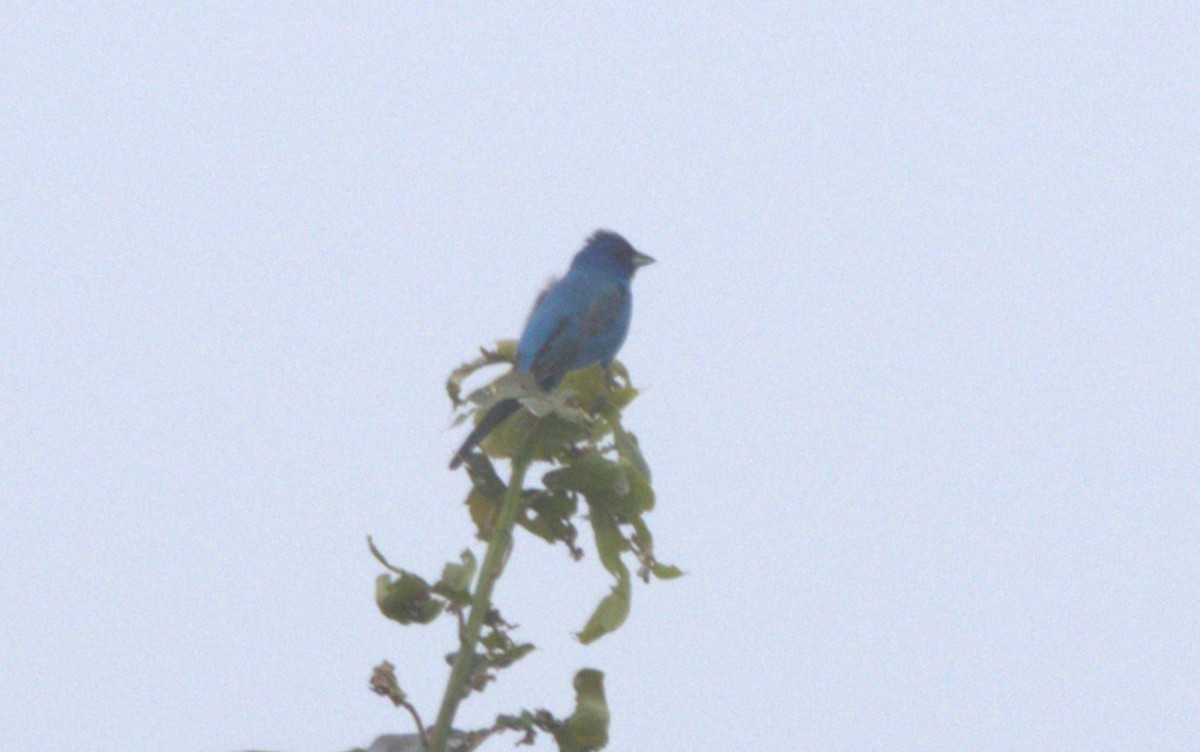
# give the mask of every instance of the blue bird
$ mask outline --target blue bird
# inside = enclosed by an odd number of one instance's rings
[[[552,284],[538,297],[516,348],[515,370],[531,372],[537,384],[546,390],[553,390],[568,372],[598,363],[607,367],[625,340],[630,323],[632,302],[630,282],[639,267],[654,263],[654,259],[637,251],[620,234],[598,229],[574,258],[567,275]],[[521,406],[518,400],[510,397],[493,405],[455,453],[450,463],[451,470],[458,467],[477,444]]]

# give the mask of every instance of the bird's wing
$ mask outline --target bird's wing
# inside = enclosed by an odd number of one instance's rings
[[[550,389],[556,386],[568,371],[599,362],[608,363],[623,337],[628,318],[629,292],[628,287],[616,281],[602,280],[589,276],[567,276],[539,302],[529,320],[522,342],[525,348],[518,346],[518,365],[527,368],[543,388]],[[519,355],[523,349],[530,353],[527,360]]]
[[[555,277],[551,277],[543,288],[538,294],[531,309],[531,315],[542,303],[548,294],[557,284],[559,280]]]
[[[624,285],[614,284],[606,288],[601,294],[597,295],[583,313],[581,324],[581,330],[584,337],[591,338],[602,336],[606,333],[611,331],[615,320],[619,317],[626,306],[629,293],[628,289]]]
[[[577,327],[573,325],[571,317],[565,316],[557,320],[542,345],[533,356],[530,368],[538,384],[547,389],[554,387],[572,366],[579,354],[580,346]]]

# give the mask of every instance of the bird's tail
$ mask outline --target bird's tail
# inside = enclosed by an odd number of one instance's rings
[[[450,469],[455,469],[464,461],[468,453],[494,429],[507,418],[519,409],[520,405],[518,399],[511,398],[499,401],[493,405],[471,432],[456,452],[449,465]]]

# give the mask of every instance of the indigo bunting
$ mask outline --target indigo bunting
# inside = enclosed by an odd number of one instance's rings
[[[567,274],[549,286],[537,299],[516,348],[515,370],[531,372],[537,384],[545,390],[553,390],[568,372],[598,363],[606,367],[616,355],[627,335],[631,317],[631,280],[639,267],[653,263],[654,259],[637,251],[620,234],[598,229],[574,258]],[[518,399],[509,398],[494,404],[455,453],[450,463],[451,470],[458,467],[470,451],[490,432],[520,407]]]

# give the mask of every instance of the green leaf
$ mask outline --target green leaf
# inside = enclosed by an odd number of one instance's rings
[[[575,458],[563,467],[545,474],[543,481],[548,488],[579,493],[583,495],[592,509],[602,509],[616,516],[623,522],[652,509],[654,504],[653,491],[643,475],[634,467],[628,463],[611,460],[597,452],[591,452]]]
[[[603,673],[594,669],[582,669],[576,675],[574,682],[576,693],[576,707],[574,713],[563,721],[553,734],[561,752],[590,752],[601,749],[607,745],[610,716],[606,701],[603,684]]]
[[[432,595],[432,588],[424,579],[410,573],[404,572],[394,579],[389,574],[381,574],[376,581],[376,602],[380,610],[385,616],[402,624],[427,624],[437,617],[446,605],[445,601]]]
[[[527,530],[550,543],[563,542],[577,560],[583,554],[576,545],[578,532],[571,520],[577,509],[577,504],[573,496],[561,491],[542,491],[538,490],[529,494],[524,512],[518,519],[518,523]]]
[[[595,445],[614,429],[603,416],[605,410],[620,410],[636,397],[637,391],[630,383],[627,370],[618,362],[613,362],[607,371],[597,365],[568,373],[557,389],[547,393],[536,384],[528,372],[509,371],[463,398],[461,393],[465,380],[481,368],[498,363],[511,363],[515,357],[515,342],[501,341],[494,351],[481,350],[481,357],[457,367],[447,380],[447,392],[456,408],[466,405],[471,408],[456,419],[457,424],[473,414],[477,422],[499,399],[519,399],[524,409],[490,433],[482,443],[482,450],[492,457],[511,457],[533,430],[532,457],[542,460],[564,460],[569,450],[583,441]]]
[[[537,419],[525,410],[519,410],[490,432],[481,443],[481,447],[491,458],[510,458],[524,445],[526,437],[537,425]],[[485,411],[480,407],[480,413]]]
[[[625,473],[617,463],[596,452],[590,452],[572,460],[562,468],[548,472],[543,476],[543,481],[548,489],[570,491],[581,493],[591,505],[608,508],[612,502],[628,491],[628,480]]]
[[[637,469],[649,484],[652,478],[650,469],[641,451],[635,435],[624,430],[619,418],[619,412],[612,410],[606,412],[606,417],[613,428],[614,444],[621,461]]]
[[[587,405],[604,395],[607,389],[607,377],[603,368],[598,363],[587,367],[569,372],[562,381],[562,387],[575,395],[579,404]]]
[[[654,546],[652,533],[641,516],[631,518],[630,523],[634,529],[634,533],[629,540],[632,549],[640,563],[638,574],[641,579],[648,582],[651,574],[660,579],[672,579],[682,576],[685,572],[674,566],[661,564],[655,558],[653,551]]]
[[[628,568],[621,559],[621,554],[629,546],[612,517],[602,510],[594,510],[590,516],[595,537],[598,554],[605,568],[615,576],[617,581],[610,593],[603,598],[584,627],[576,636],[583,644],[588,644],[616,630],[623,624],[629,613],[631,605],[631,578]]]
[[[612,516],[603,510],[594,510],[589,518],[593,529],[597,551],[602,563],[608,571],[618,576],[628,574],[628,570],[621,560],[620,554],[629,548],[629,544],[621,532]]]
[[[655,577],[661,580],[668,580],[677,578],[683,576],[685,573],[675,565],[667,565],[656,562],[651,567],[651,571]]]
[[[622,499],[623,503],[616,509],[620,514],[623,521],[629,520],[653,509],[655,502],[655,495],[647,477],[634,465],[622,459],[620,465],[627,481],[627,492]]]
[[[618,576],[618,581],[609,594],[603,598],[584,627],[576,636],[582,644],[589,644],[618,629],[627,618],[631,607],[631,579],[627,571],[622,576]]]

